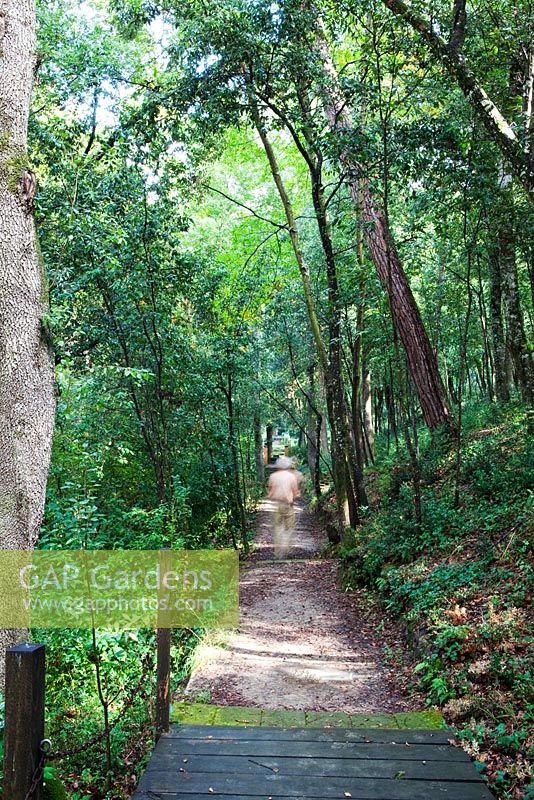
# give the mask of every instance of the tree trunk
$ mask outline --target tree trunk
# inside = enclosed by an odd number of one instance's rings
[[[323,416],[323,422],[320,433],[320,451],[326,456],[330,455],[330,448],[326,420]],[[324,376],[322,370],[318,370],[319,375],[318,390],[318,407],[324,409],[326,408],[326,393]]]
[[[235,418],[233,395],[233,383],[231,373],[228,373],[226,387],[221,387],[226,399],[228,419],[228,431],[234,487],[234,508],[235,518],[239,528],[244,553],[248,553],[249,547],[247,536],[247,520],[241,484],[239,464],[239,456]]]
[[[365,434],[365,440],[368,447],[370,460],[374,458],[374,432],[372,414],[371,375],[368,364],[368,352],[365,346],[362,353],[362,405],[363,419]]]
[[[257,410],[254,415],[254,446],[256,481],[260,484],[264,484],[265,476],[263,442],[260,416]]]
[[[339,288],[332,236],[324,195],[320,163],[320,158],[313,163],[308,161],[312,186],[313,202],[326,264],[326,270],[328,293],[329,357],[327,376],[327,383],[332,401],[332,425],[346,474],[345,480],[348,496],[350,525],[356,527],[359,523],[358,506],[368,506],[363,479],[361,449],[358,453],[358,444],[361,440],[360,421],[358,417],[356,434],[354,440],[350,433],[349,416],[345,396],[341,358],[341,343],[342,333]]]
[[[489,257],[490,299],[490,325],[493,348],[494,380],[494,386],[496,398],[499,402],[506,402],[510,399],[506,364],[507,357],[502,312],[502,293],[500,269],[500,264],[497,249],[492,247]]]
[[[310,404],[308,402],[307,415],[307,461],[310,475],[313,475],[317,451],[316,428],[316,417]],[[314,398],[315,392],[315,382],[314,378],[315,366],[312,362],[308,367],[307,371],[308,377],[308,390],[310,397]]]
[[[359,324],[357,323],[358,330],[354,341],[352,345],[352,375],[351,398],[351,417],[353,436],[356,444],[356,448],[361,470],[366,463],[364,440],[362,426],[361,391],[361,379],[362,375],[361,358],[362,343],[361,342],[361,329]],[[358,312],[358,322],[361,316],[359,307]]]
[[[426,423],[431,431],[443,425],[452,433],[456,428],[448,405],[439,372],[436,358],[425,329],[414,297],[405,274],[384,213],[376,204],[372,195],[368,179],[353,154],[351,143],[355,127],[339,84],[338,76],[331,58],[327,42],[322,33],[318,33],[316,40],[317,51],[321,59],[326,80],[322,88],[324,108],[331,130],[338,136],[340,160],[354,204],[361,213],[366,242],[383,288],[388,295],[394,324],[405,349],[411,377],[416,389]]]
[[[267,458],[267,462],[271,464],[273,457],[273,427],[271,423],[266,426],[266,438]]]
[[[511,180],[509,176],[504,176],[501,186],[496,195],[497,233],[497,248],[502,292],[505,306],[508,331],[508,345],[513,364],[516,382],[519,388],[523,400],[528,403],[532,403],[534,399],[532,362],[526,339],[520,302],[515,247],[514,213],[513,198],[511,190]]]
[[[353,433],[355,440],[358,455],[362,469],[368,462],[367,454],[371,457],[369,441],[366,443],[365,427],[363,422],[362,405],[363,399],[362,395],[363,363],[365,311],[364,299],[366,287],[364,273],[363,234],[360,226],[357,231],[356,246],[356,256],[358,267],[360,273],[358,303],[356,319],[356,334],[352,349],[352,389],[351,404]]]
[[[375,388],[375,412],[374,416],[375,420],[376,431],[379,435],[383,430],[383,414],[384,396],[384,392],[382,387],[379,386]]]
[[[32,210],[35,190],[35,177],[29,168],[27,153],[27,133],[30,102],[36,62],[35,13],[34,0],[0,0],[0,366],[0,547],[4,549],[31,549],[37,540],[42,520],[54,422],[55,402],[53,363],[46,317],[48,304],[45,273],[38,246]],[[14,641],[13,633],[4,631],[0,633],[0,650]],[[4,657],[0,651],[0,676],[3,680]]]
[[[251,112],[268,160],[272,175],[282,203],[286,217],[292,246],[301,278],[308,318],[316,349],[319,364],[325,379],[327,407],[332,437],[332,465],[336,495],[336,505],[340,534],[344,527],[351,522],[351,517],[358,513],[356,507],[350,496],[350,479],[345,458],[345,442],[343,438],[344,431],[340,426],[343,420],[340,411],[340,399],[336,391],[328,354],[322,334],[312,290],[309,268],[304,257],[293,207],[280,172],[277,159],[259,112],[254,96],[251,100]]]

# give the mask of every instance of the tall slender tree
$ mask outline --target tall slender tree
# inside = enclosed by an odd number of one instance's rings
[[[412,380],[415,386],[426,423],[431,430],[443,425],[452,431],[455,426],[440,376],[436,356],[431,345],[392,236],[387,217],[373,196],[368,169],[356,157],[352,140],[358,130],[347,101],[343,94],[322,24],[317,22],[315,49],[322,66],[323,72],[320,89],[329,126],[338,139],[340,161],[351,196],[356,207],[361,212],[366,243],[381,283],[388,296],[394,324],[404,346]]]

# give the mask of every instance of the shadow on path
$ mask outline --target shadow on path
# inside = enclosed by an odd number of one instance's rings
[[[271,534],[273,505],[268,499],[262,503],[258,517],[254,552],[242,569],[240,584],[241,602],[241,622],[239,630],[230,634],[226,646],[200,648],[198,668],[189,681],[186,696],[193,700],[199,692],[208,692],[212,704],[278,709],[320,711],[343,711],[349,713],[377,713],[403,710],[407,704],[387,684],[381,662],[381,650],[373,624],[336,585],[337,562],[318,557],[326,537],[316,518],[301,504],[297,509],[297,523],[293,543],[285,561],[275,561]]]

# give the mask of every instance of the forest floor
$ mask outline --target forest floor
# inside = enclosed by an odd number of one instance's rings
[[[208,639],[195,653],[196,666],[185,691],[178,699],[201,700],[210,704],[278,709],[377,714],[408,711],[416,700],[407,700],[403,693],[403,669],[399,662],[403,637],[367,598],[365,592],[343,593],[337,585],[338,561],[321,555],[327,541],[319,519],[300,504],[297,508],[297,523],[291,548],[285,561],[275,561],[272,540],[273,504],[266,500],[261,503],[257,518],[255,546],[241,573],[240,593],[241,621],[239,629],[214,646]]]

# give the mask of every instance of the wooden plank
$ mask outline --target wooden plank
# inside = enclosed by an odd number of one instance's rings
[[[492,796],[484,784],[476,781],[459,783],[449,781],[392,779],[374,778],[369,779],[325,777],[321,779],[306,776],[256,775],[201,775],[186,773],[180,774],[178,780],[174,774],[149,770],[142,778],[138,788],[142,792],[180,795],[189,800],[191,795],[253,797],[269,798],[277,795],[283,798],[320,798],[324,800],[331,798],[344,798],[349,792],[353,800],[426,800],[440,798],[444,800],[491,800]]]
[[[275,728],[247,726],[187,725],[173,725],[165,738],[190,739],[211,737],[221,739],[247,740],[253,737],[258,740],[321,741],[384,742],[407,742],[413,744],[446,744],[455,737],[450,731],[437,729],[429,730],[389,729],[347,729],[334,727],[330,728]]]
[[[8,649],[6,653],[5,688],[4,771],[4,796],[10,800],[24,800],[31,786],[33,777],[40,760],[40,744],[44,736],[45,660],[45,646],[38,644],[20,644]],[[42,796],[42,780],[32,798],[39,800]]]
[[[191,755],[215,755],[219,754],[254,757],[302,757],[315,758],[326,756],[337,759],[372,758],[401,758],[439,761],[444,760],[451,762],[469,760],[463,749],[440,745],[435,746],[376,743],[361,743],[333,741],[329,742],[311,742],[264,740],[248,740],[244,741],[209,739],[183,740],[174,740],[162,737],[155,752],[171,754],[184,757]]]
[[[258,800],[258,795],[241,794],[237,795],[233,794],[220,794],[216,793],[200,794],[186,794],[171,792],[148,792],[137,790],[133,796],[133,800],[209,800],[209,798],[222,798],[222,800]],[[464,800],[465,795],[461,791],[462,784],[460,784],[457,791],[453,793],[443,795],[443,800]],[[482,787],[483,791],[480,795],[470,796],[469,800],[495,800],[494,796],[490,794],[486,788]],[[316,795],[312,798],[309,798],[304,795],[296,795],[290,800],[331,800],[331,798],[325,798]],[[272,793],[263,800],[283,800],[287,800],[286,795]],[[369,800],[367,796],[352,794],[352,800]],[[399,800],[388,796],[379,800]],[[432,800],[432,796],[427,796],[426,800]],[[339,800],[345,800],[344,796]],[[377,800],[376,797],[371,800]]]
[[[183,773],[224,774],[260,774],[300,775],[321,777],[393,778],[419,780],[467,781],[482,780],[470,762],[431,761],[425,760],[405,760],[390,758],[385,753],[383,759],[347,758],[339,759],[326,757],[312,758],[300,757],[260,758],[252,758],[245,756],[220,755],[179,757],[176,753],[161,753],[155,753],[148,767],[148,771],[166,772],[178,781]]]
[[[447,730],[323,729],[248,728],[244,726],[187,726],[175,726],[161,738],[133,800],[204,800],[215,797],[225,800],[285,800],[328,800],[345,797],[348,792],[353,800],[478,800],[491,800],[492,796],[462,749],[450,746],[452,734]]]

